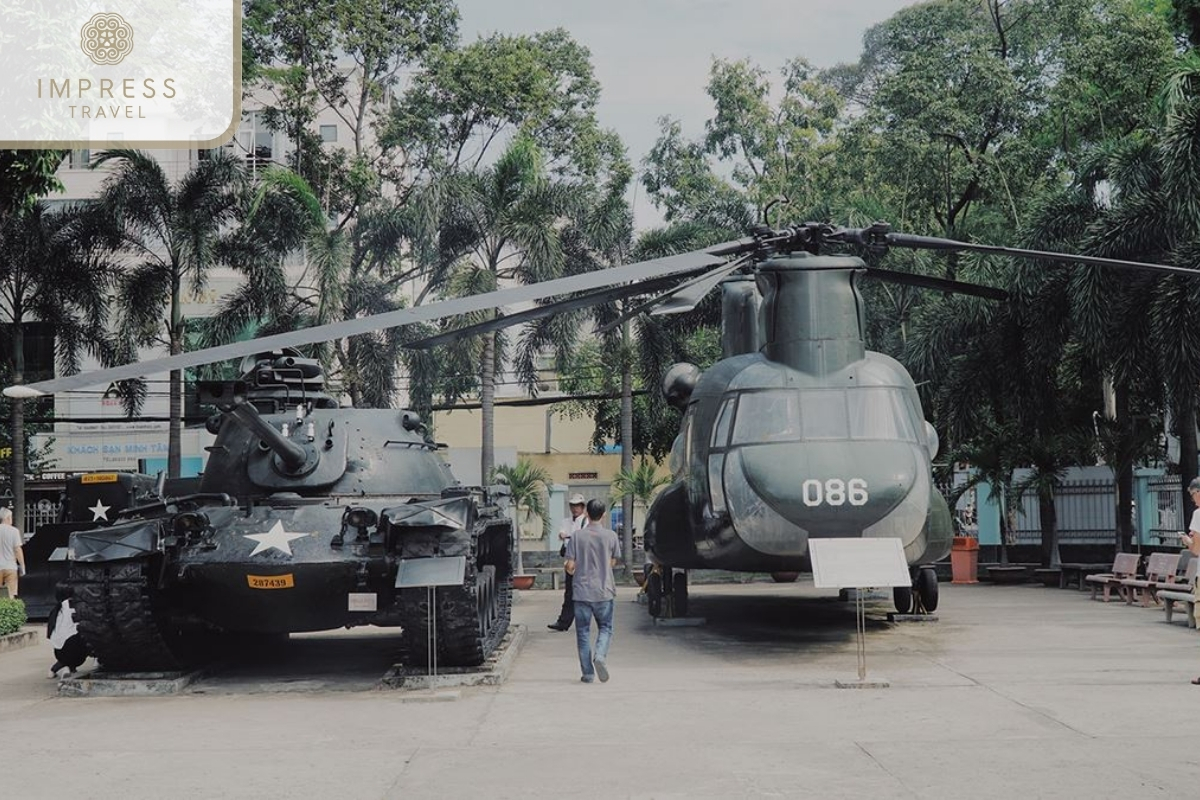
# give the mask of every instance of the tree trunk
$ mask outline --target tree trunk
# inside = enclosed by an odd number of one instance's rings
[[[1003,566],[1009,563],[1007,547],[1007,540],[1009,537],[1009,526],[1010,520],[1008,512],[1007,494],[1002,487],[997,487],[1000,493],[1000,564]]]
[[[1195,403],[1191,397],[1186,397],[1179,411],[1178,421],[1180,446],[1180,469],[1182,500],[1182,512],[1181,525],[1183,529],[1187,530],[1190,518],[1190,510],[1195,507],[1187,488],[1192,479],[1197,477],[1200,467],[1198,463],[1196,428],[1196,414]]]
[[[481,485],[488,485],[494,466],[494,441],[495,357],[495,332],[490,332],[483,335],[483,344],[480,364],[481,400]]]
[[[1039,490],[1038,496],[1041,527],[1041,566],[1046,567],[1058,567],[1061,563],[1057,533],[1057,517],[1053,489]]]
[[[13,496],[13,524],[24,534],[25,490],[24,480],[25,466],[25,435],[23,415],[23,399],[13,398],[11,405],[11,484]],[[14,370],[13,385],[24,383],[24,344],[23,327],[18,318],[12,326],[12,355]]]
[[[181,472],[182,390],[183,374],[181,370],[171,370],[169,378],[170,382],[169,395],[169,424],[167,477],[178,478]],[[181,309],[180,284],[176,278],[172,293],[170,343],[170,355],[177,355],[183,352],[183,319]]]
[[[1117,552],[1131,552],[1133,548],[1133,500],[1134,486],[1133,439],[1133,423],[1130,411],[1129,393],[1126,388],[1118,386],[1114,388],[1119,440],[1117,451],[1119,462],[1115,465],[1117,497],[1116,518]]]
[[[627,475],[632,474],[633,464],[633,400],[632,396],[633,384],[630,350],[630,324],[628,320],[622,326],[621,383],[621,468]],[[622,499],[622,517],[623,521],[622,548],[627,573],[635,567],[633,560],[633,520],[634,496],[627,492]]]

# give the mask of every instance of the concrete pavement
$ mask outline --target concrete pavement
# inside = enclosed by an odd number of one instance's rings
[[[532,632],[505,686],[463,688],[452,702],[412,702],[412,693],[372,689],[391,659],[392,632],[367,630],[305,636],[198,683],[182,696],[154,698],[60,698],[44,675],[52,658],[48,645],[0,654],[0,739],[5,745],[4,796],[17,798],[406,797],[702,797],[1041,798],[1191,796],[1200,781],[1200,687],[1188,684],[1200,671],[1200,635],[1179,623],[1166,625],[1161,610],[1091,602],[1085,593],[1032,586],[943,586],[938,624],[888,624],[889,602],[868,602],[867,645],[868,679],[887,679],[891,688],[854,691],[834,689],[834,681],[857,678],[853,607],[801,583],[693,587],[693,610],[710,622],[703,628],[655,628],[629,589],[621,589],[608,684],[580,685],[573,635],[547,631],[562,596],[554,592],[523,592],[513,615]]]

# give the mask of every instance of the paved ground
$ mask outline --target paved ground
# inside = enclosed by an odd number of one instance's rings
[[[654,628],[629,590],[621,590],[609,684],[580,685],[572,635],[546,631],[559,598],[551,592],[524,592],[514,614],[532,633],[506,686],[468,688],[447,702],[415,702],[412,694],[369,689],[388,663],[389,634],[349,632],[295,640],[274,662],[269,655],[197,684],[188,695],[160,698],[59,698],[44,673],[51,659],[48,645],[0,654],[0,741],[5,742],[4,798],[307,797],[345,798],[510,797],[1116,798],[1194,797],[1200,781],[1200,687],[1188,684],[1200,671],[1200,636],[1179,623],[1167,626],[1161,611],[1090,602],[1084,593],[1035,587],[943,586],[939,623],[889,625],[884,601],[868,604],[868,679],[888,679],[890,689],[836,690],[834,681],[856,679],[853,604],[820,597],[809,586],[693,586],[694,610],[710,619],[707,628]]]

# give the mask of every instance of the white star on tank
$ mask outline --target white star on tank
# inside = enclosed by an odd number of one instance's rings
[[[88,508],[94,515],[93,522],[98,521],[108,521],[107,512],[112,508],[110,506],[103,505],[101,500],[98,499],[95,506]]]
[[[254,556],[273,547],[291,557],[290,541],[307,536],[307,533],[289,533],[284,530],[282,521],[277,521],[274,526],[265,533],[255,534],[244,534],[244,537],[256,541],[256,547],[249,555]]]

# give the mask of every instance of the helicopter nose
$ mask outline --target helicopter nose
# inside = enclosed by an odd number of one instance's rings
[[[814,536],[857,536],[898,507],[913,489],[919,470],[927,468],[912,443],[869,441],[769,443],[741,448],[740,471],[746,487],[784,519]],[[727,493],[740,481],[727,467],[725,478]],[[735,461],[730,466],[735,473],[739,467]]]

